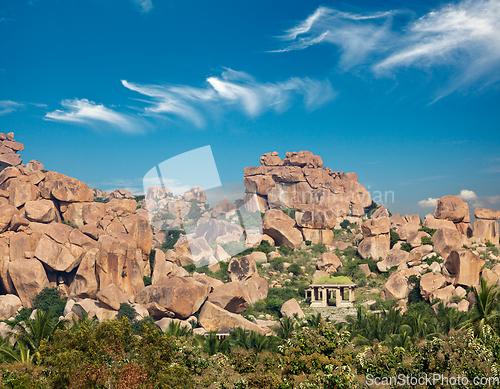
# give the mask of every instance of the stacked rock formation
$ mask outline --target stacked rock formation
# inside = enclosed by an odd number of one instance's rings
[[[450,195],[437,199],[436,209],[433,215],[426,215],[423,225],[426,227],[437,229],[441,227],[456,228],[460,234],[468,237],[472,237],[472,227],[470,223],[470,217],[468,204],[463,201],[459,196],[454,195]]]
[[[22,164],[22,160],[17,152],[24,150],[24,146],[22,143],[14,141],[14,133],[10,133],[6,134],[0,132],[0,166],[4,167],[13,166],[17,166]]]
[[[494,244],[499,244],[499,226],[496,220],[500,219],[500,211],[490,209],[480,208],[476,208],[474,214],[476,219],[474,223],[474,230],[473,234],[476,239],[480,242],[484,243],[488,241]]]
[[[301,230],[305,240],[316,242],[328,243],[332,240],[331,229],[336,226],[347,217],[361,217],[364,213],[364,208],[369,207],[372,201],[369,193],[358,181],[355,173],[347,173],[335,171],[323,166],[322,158],[307,151],[287,152],[285,159],[281,159],[276,152],[264,154],[260,159],[261,166],[255,167],[248,167],[244,169],[244,184],[246,188],[245,202],[247,210],[251,212],[258,211],[263,212],[270,208],[293,209],[295,214],[295,222]]]

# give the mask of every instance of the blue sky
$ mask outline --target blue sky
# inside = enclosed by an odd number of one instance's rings
[[[324,165],[336,170],[354,171],[371,193],[394,191],[394,203],[387,204],[392,213],[431,213],[434,198],[458,193],[473,206],[500,209],[500,93],[500,1],[420,2],[396,1],[281,1],[73,0],[0,0],[0,132],[15,132],[17,140],[25,144],[24,161],[39,159],[48,168],[77,178],[106,191],[119,187],[141,189],[143,176],[162,161],[210,144],[222,183],[242,182],[244,166],[256,166],[262,153],[308,150],[323,157]]]

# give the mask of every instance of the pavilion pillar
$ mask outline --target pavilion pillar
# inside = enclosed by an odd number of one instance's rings
[[[354,301],[354,296],[353,289],[351,286],[349,289],[349,302],[353,303]]]
[[[326,306],[328,305],[327,300],[327,289],[323,288],[322,290],[322,294],[323,306],[327,307]]]
[[[341,305],[342,301],[342,297],[341,293],[340,288],[337,288],[335,289],[336,293],[336,306],[339,307]]]

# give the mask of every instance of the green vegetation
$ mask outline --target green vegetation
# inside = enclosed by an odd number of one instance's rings
[[[183,230],[169,230],[167,231],[161,231],[166,234],[166,239],[161,248],[165,252],[170,249],[173,249],[175,244],[179,239],[181,234],[183,234]]]
[[[400,238],[399,234],[396,232],[392,230],[390,230],[390,246],[391,250],[393,248],[395,244],[397,244]]]
[[[127,303],[121,303],[118,312],[117,319],[120,320],[123,318],[126,318],[132,323],[136,320],[137,312],[135,308],[131,305]]]
[[[46,287],[34,298],[33,303],[35,309],[44,311],[58,318],[58,317],[63,316],[64,308],[66,304],[67,298],[61,298],[61,291],[55,287],[50,288]]]
[[[427,233],[432,237],[437,230],[438,229],[434,229],[427,227],[422,227],[417,231],[422,231]]]
[[[107,203],[111,200],[109,198],[95,197],[94,198],[93,202],[103,203]]]
[[[73,222],[69,220],[68,221],[64,221],[61,223],[69,226],[73,228],[74,229],[78,229],[78,226]]]
[[[403,242],[401,245],[401,250],[405,251],[410,252],[412,248],[410,244],[406,242]]]
[[[316,284],[351,284],[352,282],[348,277],[342,276],[326,276],[318,279],[313,283]]]
[[[421,236],[421,241],[422,245],[432,245],[432,246],[434,245],[431,238],[432,237],[424,236],[422,238]]]

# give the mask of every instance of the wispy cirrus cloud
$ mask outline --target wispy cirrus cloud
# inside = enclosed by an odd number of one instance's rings
[[[340,52],[340,67],[347,68],[358,65],[363,65],[377,76],[390,76],[399,70],[412,68],[430,70],[440,68],[450,69],[450,75],[436,94],[436,100],[458,90],[465,89],[473,86],[479,88],[496,84],[500,79],[500,0],[465,0],[457,3],[450,3],[402,26],[393,26],[392,16],[400,11],[392,10],[387,12],[362,15],[341,12],[332,8],[320,7],[305,20],[286,32],[282,39],[287,43],[285,47],[275,51],[302,50],[314,44],[329,43],[337,46]]]
[[[24,108],[24,104],[16,102],[9,100],[0,100],[0,116],[8,114],[16,111],[20,109]]]
[[[91,125],[104,124],[109,125],[129,133],[140,132],[141,128],[137,118],[126,114],[117,112],[101,104],[97,104],[87,99],[74,99],[70,100],[63,100],[61,104],[65,110],[57,110],[47,113],[44,119],[47,120]]]
[[[141,12],[146,13],[152,10],[153,7],[152,0],[133,0],[135,4],[139,6],[141,10]]]
[[[396,11],[382,12],[364,15],[338,11],[334,9],[321,6],[305,20],[292,29],[287,30],[281,38],[286,44],[283,48],[270,52],[284,52],[303,49],[321,42],[337,45],[341,51],[340,66],[347,69],[363,62],[371,53],[385,50],[387,42],[393,39],[393,34],[391,30],[391,20]]]
[[[145,108],[145,114],[166,114],[176,116],[190,122],[198,127],[204,127],[207,116],[214,112],[223,112],[233,109],[241,111],[249,117],[257,117],[268,111],[283,112],[290,108],[296,98],[300,96],[306,109],[313,110],[333,99],[336,94],[328,80],[320,81],[304,78],[292,78],[284,82],[276,83],[261,83],[257,81],[247,73],[226,69],[220,77],[207,77],[205,87],[194,87],[183,85],[142,85],[122,80],[122,84],[128,89],[152,98],[148,101],[151,105]]]

